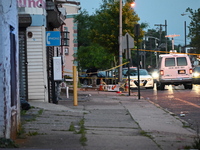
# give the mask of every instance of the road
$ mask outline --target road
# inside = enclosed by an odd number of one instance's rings
[[[165,90],[161,91],[157,91],[155,87],[152,91],[152,89],[141,89],[141,96],[147,99],[156,104],[180,117],[182,119],[189,123],[185,124],[185,126],[188,126],[196,130],[200,128],[200,85],[194,85],[192,90],[187,89],[187,90],[182,86],[165,86]]]

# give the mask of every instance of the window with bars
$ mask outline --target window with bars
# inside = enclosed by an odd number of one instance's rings
[[[65,31],[61,32],[61,46],[69,46],[69,32],[68,31]]]

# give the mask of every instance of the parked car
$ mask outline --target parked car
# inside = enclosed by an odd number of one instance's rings
[[[87,74],[83,74],[79,76],[79,80],[81,84],[86,85],[92,84],[90,83],[91,77]],[[105,73],[100,71],[98,72],[97,73],[97,85],[101,83],[100,82],[101,78],[105,78]]]
[[[196,66],[195,68],[194,66],[192,78],[192,83],[195,84],[200,84],[200,66]]]
[[[154,80],[151,75],[150,76],[146,69],[139,69],[140,85],[140,87],[144,87],[148,89],[153,89],[154,87]],[[128,80],[128,75],[130,75],[130,88],[137,88],[139,86],[138,81],[138,72],[137,68],[132,68],[131,70],[130,68],[129,74],[127,70],[126,75]]]

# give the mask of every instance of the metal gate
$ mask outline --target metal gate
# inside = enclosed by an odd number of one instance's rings
[[[28,80],[27,67],[28,63],[27,60],[27,56],[26,39],[26,30],[24,29],[20,29],[19,32],[19,81],[20,85],[19,83],[20,91],[19,89],[20,93],[19,92],[20,96],[20,100],[24,100],[28,101]]]
[[[47,48],[47,66],[48,70],[47,68],[48,80],[48,91],[49,103],[53,103],[54,101],[54,94],[55,88],[53,80],[53,57],[54,47],[50,47],[52,46],[48,47]]]

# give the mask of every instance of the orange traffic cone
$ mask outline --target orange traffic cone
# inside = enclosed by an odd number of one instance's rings
[[[103,86],[102,81],[103,83],[102,79],[102,77],[100,81],[99,91],[103,91]]]

